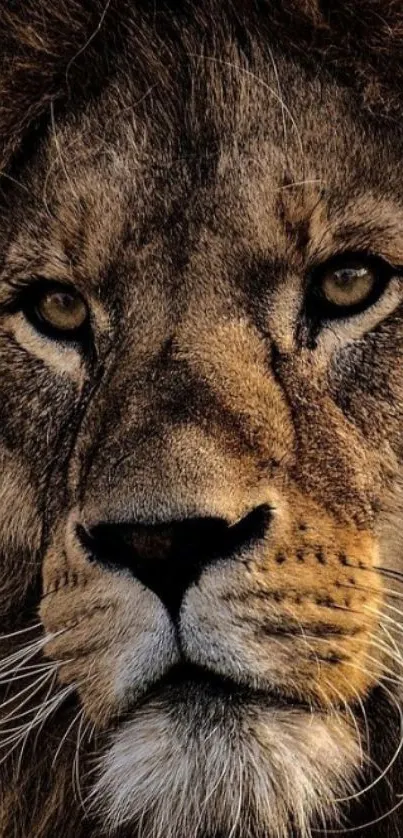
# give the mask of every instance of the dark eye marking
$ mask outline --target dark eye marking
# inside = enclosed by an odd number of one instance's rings
[[[344,319],[359,314],[377,302],[385,291],[392,277],[402,273],[402,269],[395,267],[379,256],[363,253],[346,253],[340,254],[317,266],[312,270],[309,278],[305,309],[308,319],[317,323],[331,320]]]

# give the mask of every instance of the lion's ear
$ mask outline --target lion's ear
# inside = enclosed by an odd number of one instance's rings
[[[43,115],[49,112],[51,102],[57,103],[68,95],[69,90],[84,88],[89,79],[79,55],[85,52],[87,68],[99,60],[100,51],[96,43],[105,16],[106,0],[2,0],[0,7],[0,170],[5,170],[30,127],[38,123]]]

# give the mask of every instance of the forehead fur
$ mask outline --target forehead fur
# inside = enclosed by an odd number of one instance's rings
[[[170,56],[179,65],[196,43],[211,53],[231,34],[247,57],[252,40],[267,44],[280,44],[282,51],[295,56],[315,73],[331,73],[343,83],[354,85],[364,104],[375,114],[381,114],[397,121],[402,108],[403,66],[401,60],[403,41],[403,7],[397,0],[337,0],[324,4],[316,0],[280,0],[276,2],[236,0],[230,3],[205,0],[196,6],[189,0],[180,3],[118,0],[67,0],[61,5],[45,0],[5,0],[0,9],[1,56],[0,61],[0,161],[3,169],[20,147],[22,138],[29,129],[38,130],[43,114],[49,114],[49,103],[61,104],[73,98],[91,95],[102,83],[102,79],[124,58],[134,65],[145,86],[164,80]]]

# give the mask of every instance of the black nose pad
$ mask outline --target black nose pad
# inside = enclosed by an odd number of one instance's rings
[[[156,593],[173,617],[177,616],[185,591],[197,581],[203,569],[210,564],[234,555],[265,536],[271,512],[267,506],[260,506],[251,512],[235,525],[230,526],[221,518],[192,518],[153,525],[118,523],[100,523],[89,530],[79,524],[77,534],[89,558],[111,570],[126,569],[144,585]]]

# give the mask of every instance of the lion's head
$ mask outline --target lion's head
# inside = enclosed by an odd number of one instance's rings
[[[6,3],[0,14],[4,46],[0,119],[2,154],[0,317],[0,512],[2,648],[0,742],[2,794],[1,838],[102,835],[125,838],[281,838],[371,826],[370,835],[399,835],[399,791],[402,569],[403,245],[402,139],[397,70],[386,45],[400,43],[400,14],[392,4],[367,3],[357,24],[354,6],[325,17],[315,3],[282,3],[252,11],[240,3],[187,5],[66,2],[56,9],[41,3]],[[355,57],[353,31],[366,33],[366,44]]]

